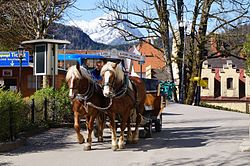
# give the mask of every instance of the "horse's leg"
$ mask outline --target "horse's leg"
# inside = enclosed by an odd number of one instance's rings
[[[141,104],[135,108],[139,110],[136,110],[136,116],[137,114],[136,119],[136,121],[135,130],[133,134],[133,143],[138,143],[139,139],[139,127],[141,120],[141,113],[143,108],[144,110],[144,106],[145,105]]]
[[[98,132],[97,130],[98,133],[98,142],[103,142],[103,131],[105,127],[105,117],[106,117],[104,113],[102,112],[100,113],[99,114],[97,118],[97,122],[96,120],[97,124]]]
[[[79,113],[76,111],[74,111],[74,127],[77,134],[77,137],[79,144],[85,143],[83,142],[85,141],[83,136],[80,132],[80,120]]]
[[[88,136],[86,144],[84,146],[84,150],[91,150],[92,140],[92,133],[94,126],[95,117],[96,116],[93,115],[89,116],[87,124],[87,134]]]
[[[110,126],[112,134],[111,138],[112,140],[112,150],[115,151],[116,151],[118,147],[117,142],[116,130],[115,117],[115,113],[111,113],[109,116],[110,124]]]
[[[126,121],[124,120],[122,120],[120,128],[121,129],[120,133],[119,142],[118,143],[119,149],[124,149],[125,148],[124,141],[124,131],[126,127]]]
[[[132,133],[130,123],[131,123],[130,120],[130,116],[127,121],[127,141],[128,145],[129,143],[133,143],[132,142],[133,137],[132,139]]]

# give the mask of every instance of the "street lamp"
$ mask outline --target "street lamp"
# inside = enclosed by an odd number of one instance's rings
[[[186,45],[185,41],[186,43],[185,39],[186,41],[186,30],[187,26],[186,26],[184,21],[182,19],[179,24],[179,27],[184,29],[183,47],[182,58],[182,64],[181,73],[182,73],[180,81],[181,84],[180,89],[180,103],[182,103],[183,105],[185,98],[185,57]]]
[[[22,93],[21,92],[21,82],[22,72],[21,74],[22,68],[22,60],[24,56],[24,47],[21,45],[19,45],[18,50],[18,56],[20,65],[19,69],[19,73],[18,86],[18,92]]]

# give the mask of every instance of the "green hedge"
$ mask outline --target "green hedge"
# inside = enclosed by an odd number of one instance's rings
[[[242,112],[238,110],[232,109],[225,107],[214,105],[202,102],[201,101],[200,106],[202,106],[203,107],[216,109],[221,110],[234,112],[245,113],[247,112]],[[248,112],[247,114],[249,114]]]
[[[12,123],[11,123],[13,131],[13,135],[15,135],[19,132],[23,130],[27,125],[27,122],[29,118],[29,107],[25,102],[19,93],[17,93],[7,90],[7,91],[0,88],[0,141],[8,141],[10,138],[10,114],[12,118]]]
[[[19,93],[16,93],[12,91],[7,90],[7,91],[0,88],[0,142],[2,142],[10,140],[10,114],[11,112],[12,122],[13,134],[14,136],[23,131],[32,130],[36,130],[41,127],[48,127],[48,122],[56,123],[69,122],[73,122],[73,116],[71,110],[71,105],[70,100],[68,96],[69,91],[67,85],[65,84],[58,90],[53,90],[53,88],[46,88],[36,91],[28,100],[24,100]],[[35,123],[31,123],[31,113],[32,99],[34,99],[35,108],[34,111],[35,119],[34,117]],[[47,98],[47,107],[48,121],[45,121],[44,116],[44,99]]]
[[[47,111],[48,119],[49,121],[58,122],[58,123],[72,121],[71,109],[71,105],[70,100],[68,96],[69,91],[65,83],[60,89],[55,91],[52,87],[45,88],[37,91],[30,97],[29,102],[31,103],[33,98],[34,99],[35,107],[35,121],[39,122],[44,120],[44,103],[45,97],[47,100]]]

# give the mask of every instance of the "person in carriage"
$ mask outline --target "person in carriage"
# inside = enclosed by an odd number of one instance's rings
[[[96,61],[96,66],[95,67],[91,72],[91,74],[94,80],[97,80],[95,81],[99,82],[103,79],[102,78],[100,74],[100,72],[104,64],[103,60],[99,59]]]

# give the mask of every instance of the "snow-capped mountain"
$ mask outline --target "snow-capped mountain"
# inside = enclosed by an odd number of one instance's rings
[[[102,43],[110,45],[118,45],[128,43],[124,39],[119,31],[119,30],[106,26],[110,23],[106,20],[113,20],[111,19],[115,16],[114,15],[113,13],[109,14],[105,14],[102,16],[88,22],[83,20],[81,21],[74,21],[75,24],[73,25],[77,24],[78,27],[82,29],[84,33],[88,34],[92,40],[98,42],[98,43]],[[120,23],[119,22],[118,27],[123,29],[135,35],[140,37],[143,36],[141,32],[137,29],[133,29],[127,24],[129,23]]]

